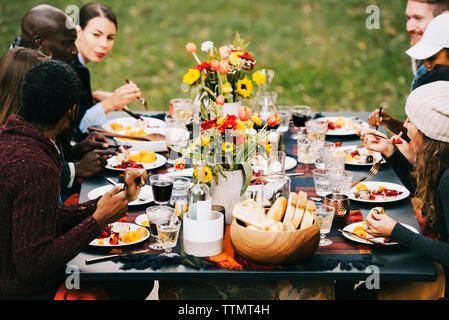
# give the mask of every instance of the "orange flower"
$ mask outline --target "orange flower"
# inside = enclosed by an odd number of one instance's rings
[[[281,123],[282,121],[278,114],[273,113],[269,115],[266,121],[268,125],[273,126],[274,126]]]
[[[223,95],[219,95],[216,100],[216,104],[218,105],[222,105],[220,106],[224,105],[225,101],[225,99]]]
[[[193,42],[189,42],[188,44],[187,42],[185,49],[186,47],[186,51],[190,54],[192,54],[196,53],[196,46]]]
[[[241,106],[238,112],[239,119],[242,121],[246,121],[251,119],[251,109],[246,106]]]
[[[174,166],[175,170],[183,170],[185,167],[185,160],[183,158],[179,158],[175,160]]]
[[[219,71],[219,61],[215,59],[214,59],[210,61],[210,66],[211,70],[215,71]]]
[[[230,66],[228,62],[225,60],[221,60],[219,64],[219,69],[218,71],[222,74],[228,74],[230,70]]]

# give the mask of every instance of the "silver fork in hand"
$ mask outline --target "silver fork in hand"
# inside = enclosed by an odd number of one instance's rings
[[[367,178],[371,178],[378,173],[379,170],[381,166],[381,163],[383,159],[381,159],[373,165],[367,175],[364,176],[360,178],[352,184],[350,188],[352,188],[361,182],[367,179]]]

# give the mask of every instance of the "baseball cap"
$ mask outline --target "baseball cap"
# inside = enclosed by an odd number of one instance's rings
[[[415,59],[420,60],[424,60],[429,58],[436,54],[440,51],[445,48],[449,48],[449,13],[445,13],[438,16],[433,19],[428,25],[425,31],[421,40],[416,44],[406,51],[406,54]]]

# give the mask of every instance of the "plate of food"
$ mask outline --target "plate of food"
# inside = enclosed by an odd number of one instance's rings
[[[139,194],[138,199],[137,199],[127,204],[130,206],[134,206],[151,203],[153,200],[153,195],[151,186],[147,185],[143,186],[141,189]],[[115,187],[112,185],[107,185],[92,190],[89,192],[87,196],[89,200],[92,200],[97,198],[103,195]]]
[[[359,222],[353,223],[346,226],[343,229],[342,235],[348,239],[356,242],[370,245],[378,243],[382,245],[387,245],[385,246],[394,245],[398,244],[395,242],[390,242],[387,238],[381,237],[369,238],[369,240],[363,238],[367,238],[367,233],[365,229],[366,222],[365,220]],[[405,227],[416,233],[420,233],[417,229],[409,225],[400,223]],[[378,207],[370,210],[376,210],[381,213],[385,215],[385,211],[382,207]],[[349,234],[351,233],[356,235]]]
[[[154,133],[161,134],[165,136],[166,132],[165,128],[166,126],[165,122],[156,118],[146,117],[142,118],[145,120],[138,120],[131,117],[125,117],[123,118],[118,118],[107,121],[102,126],[103,129],[120,134],[130,136],[143,136]],[[141,141],[132,139],[113,137],[114,141],[119,145],[129,144],[136,150],[145,150],[159,152],[163,152],[167,151],[167,146],[165,140],[161,141]]]
[[[152,151],[143,150],[137,151],[132,151],[126,150],[125,152],[119,153],[115,156],[109,158],[106,167],[108,169],[118,171],[123,171],[127,168],[134,168],[150,170],[155,169],[161,167],[166,164],[167,160],[165,157]]]
[[[333,136],[352,135],[356,135],[356,129],[361,126],[369,127],[368,123],[358,119],[340,116],[338,117],[329,117],[319,118],[328,122],[328,129],[326,135]]]
[[[409,197],[410,193],[408,189],[401,185],[396,184],[387,182],[379,182],[374,181],[370,182],[363,182],[358,184],[349,190],[349,199],[362,202],[373,203],[383,203],[399,201],[405,199]]]
[[[102,247],[118,247],[132,245],[142,242],[148,239],[150,235],[150,233],[147,228],[134,224],[128,223],[116,222],[107,226],[96,239],[90,242],[89,246]]]
[[[141,214],[135,218],[135,224],[136,224],[143,227],[149,227],[149,223],[147,214]]]
[[[339,152],[345,152],[347,155],[345,163],[350,165],[363,166],[370,166],[379,161],[381,161],[381,163],[385,163],[385,161],[380,153],[366,149],[365,147],[358,147],[354,145],[349,146],[345,146],[334,149]]]

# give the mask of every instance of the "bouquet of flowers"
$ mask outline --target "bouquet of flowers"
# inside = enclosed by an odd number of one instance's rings
[[[252,54],[245,50],[249,43],[242,39],[237,32],[235,38],[232,44],[222,46],[217,49],[212,41],[207,41],[202,44],[201,49],[206,55],[207,59],[201,62],[196,53],[197,49],[195,44],[191,42],[187,43],[186,48],[187,52],[193,56],[197,63],[195,67],[189,69],[183,78],[183,84],[191,90],[192,100],[196,97],[200,97],[202,108],[205,104],[205,100],[209,100],[214,104],[222,105],[226,102],[230,103],[238,101],[244,98],[249,98],[253,90],[253,81],[260,86],[265,82],[266,76],[263,72],[259,71],[253,73],[251,81],[249,74],[255,69],[256,62]],[[204,113],[202,112],[203,119],[206,119]]]
[[[224,115],[217,109],[213,110],[212,118],[201,123],[200,135],[194,139],[192,143],[186,148],[181,148],[169,147],[182,154],[182,158],[178,159],[175,163],[175,169],[183,169],[185,165],[185,160],[188,159],[193,163],[197,161],[203,161],[206,165],[206,177],[205,182],[210,182],[213,180],[218,183],[219,176],[226,178],[224,171],[231,170],[238,170],[243,169],[245,181],[240,195],[243,195],[250,183],[253,173],[251,163],[251,158],[259,153],[264,156],[271,151],[271,146],[267,137],[269,133],[265,126],[257,132],[254,128],[255,124],[260,123],[260,119],[258,115],[252,115],[250,108],[243,106],[239,110],[238,116],[232,115]]]

